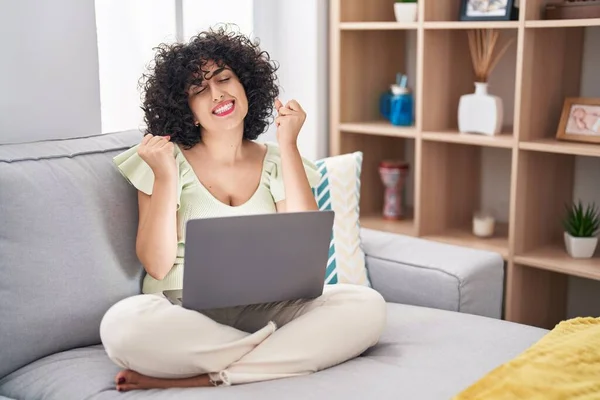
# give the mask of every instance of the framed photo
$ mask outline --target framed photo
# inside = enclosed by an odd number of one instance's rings
[[[461,0],[460,19],[462,21],[505,21],[513,19],[514,15],[513,8],[514,0]]]
[[[596,143],[600,143],[600,98],[566,98],[564,102],[563,108],[556,136],[556,139],[583,142]]]

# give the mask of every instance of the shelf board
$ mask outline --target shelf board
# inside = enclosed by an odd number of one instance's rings
[[[381,215],[361,215],[360,222],[361,227],[376,230],[411,236],[415,235],[414,221],[411,215],[407,216],[407,218],[395,221],[393,220],[386,220],[381,217]]]
[[[551,138],[544,138],[531,141],[520,142],[519,147],[520,149],[544,152],[555,153],[600,157],[600,144],[594,144],[573,142],[558,140]]]
[[[521,255],[515,255],[514,260],[516,263],[541,269],[553,271],[569,275],[596,280],[600,280],[600,255],[598,251],[595,256],[589,259],[575,259],[569,256],[564,248],[564,245],[559,244],[555,244],[527,252]]]
[[[590,18],[588,19],[575,19],[553,20],[537,20],[525,21],[525,28],[551,28],[574,27],[600,26],[600,18]]]
[[[397,137],[414,138],[417,136],[417,130],[413,127],[401,127],[395,126],[388,122],[384,121],[370,121],[372,122],[348,123],[343,123],[339,125],[339,131],[356,133],[368,135],[373,135]]]
[[[509,258],[508,228],[506,224],[498,224],[495,235],[489,238],[481,238],[474,235],[472,233],[469,229],[451,229],[435,235],[427,235],[423,237],[426,239],[454,245],[489,251],[499,253],[505,260]]]
[[[453,143],[459,143],[473,145],[492,147],[508,148],[512,148],[514,142],[514,138],[513,134],[509,132],[494,136],[489,136],[478,134],[461,133],[457,131],[439,131],[437,132],[422,132],[422,138],[426,140]]]
[[[518,21],[431,21],[422,23],[425,29],[437,30],[454,29],[466,29],[464,30],[473,29],[516,29],[520,26]]]
[[[385,22],[343,22],[339,24],[341,30],[415,30],[419,27],[417,22],[411,23]]]

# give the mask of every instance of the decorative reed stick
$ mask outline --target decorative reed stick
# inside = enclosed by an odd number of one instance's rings
[[[499,35],[499,31],[492,29],[477,29],[468,31],[468,35],[471,58],[477,82],[487,83],[491,73],[500,59],[512,43],[515,38],[511,38],[495,56],[494,51]]]

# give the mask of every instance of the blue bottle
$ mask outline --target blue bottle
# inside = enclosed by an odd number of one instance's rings
[[[380,99],[380,113],[395,126],[412,126],[414,123],[414,103],[413,96],[406,84],[407,79],[406,75],[397,74],[397,83],[390,85],[390,90],[382,95]]]

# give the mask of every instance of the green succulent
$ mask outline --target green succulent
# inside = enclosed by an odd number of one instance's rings
[[[589,204],[584,208],[580,200],[575,204],[565,206],[567,215],[564,221],[564,228],[572,237],[594,237],[597,233],[600,226],[600,215],[595,203]]]

